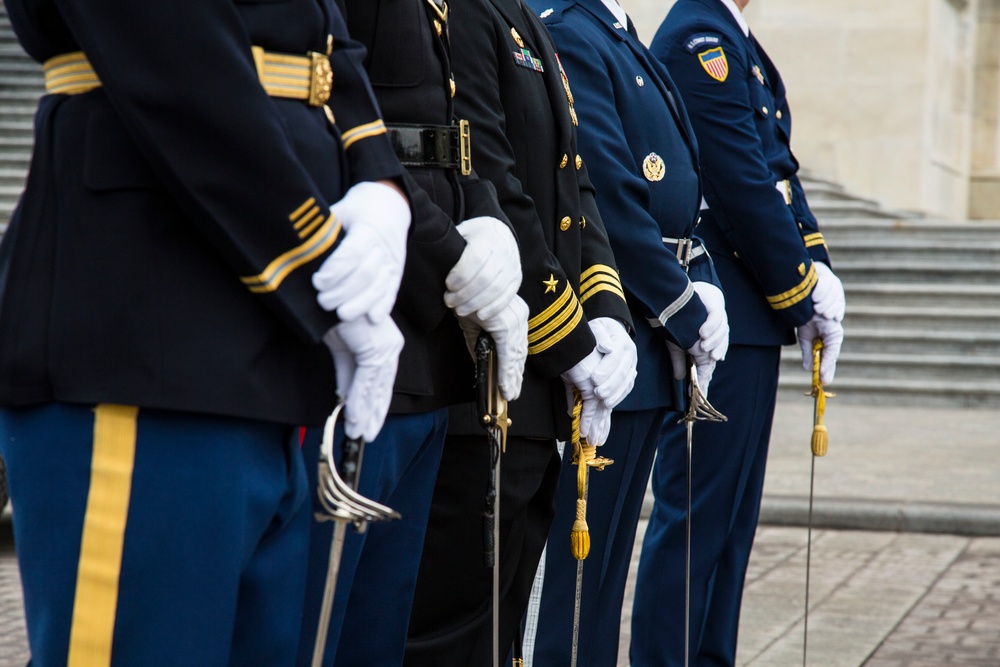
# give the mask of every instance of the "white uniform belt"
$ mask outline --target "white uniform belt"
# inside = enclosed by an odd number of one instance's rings
[[[682,239],[667,237],[662,237],[662,242],[669,247],[675,248],[675,253],[679,262],[683,268],[687,269],[692,260],[706,253],[705,245],[694,246],[694,240],[687,238]]]

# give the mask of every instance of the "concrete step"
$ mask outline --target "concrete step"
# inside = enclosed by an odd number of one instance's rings
[[[898,218],[888,218],[876,219],[865,217],[846,217],[834,219],[821,219],[821,227],[828,242],[835,251],[841,242],[847,241],[856,243],[873,241],[913,239],[927,241],[957,242],[961,241],[986,242],[1000,240],[1000,221],[950,221]]]
[[[1000,381],[990,382],[967,382],[959,380],[932,384],[920,381],[856,379],[838,375],[829,389],[836,394],[835,402],[840,403],[861,403],[869,405],[901,405],[976,408],[991,408],[1000,407]],[[802,394],[810,389],[810,379],[804,371],[794,375],[787,373],[779,382],[779,400],[802,400]]]
[[[966,285],[976,284],[995,285],[1000,284],[1000,261],[974,261],[946,263],[927,259],[916,259],[891,257],[881,260],[876,264],[869,260],[859,259],[835,259],[834,264],[837,275],[845,282],[877,284],[882,283],[920,283]]]
[[[849,329],[894,329],[917,330],[962,331],[986,330],[991,331],[1000,331],[1000,307],[988,308],[961,308],[942,306],[896,306],[890,305],[880,306],[856,305],[853,295],[849,295],[845,326]]]
[[[847,323],[845,330],[844,352],[867,354],[888,354],[913,355],[925,357],[966,356],[1000,357],[1000,331],[958,331],[915,329],[899,329],[852,327]]]
[[[895,306],[916,307],[948,307],[964,309],[973,309],[984,308],[991,309],[1000,308],[1000,284],[939,284],[917,283],[908,284],[891,282],[879,283],[845,280],[844,285],[849,304],[859,306],[891,307]]]
[[[974,263],[993,263],[1000,266],[1000,230],[995,234],[979,239],[946,239],[904,236],[893,238],[862,239],[826,239],[836,257],[834,261],[839,271],[839,260],[847,260],[851,262],[864,263],[874,267],[883,265],[887,262],[911,260],[946,265]]]
[[[922,381],[934,385],[945,382],[958,380],[972,382],[1000,382],[1000,356],[940,355],[886,353],[868,353],[844,351],[838,359],[837,375],[844,378],[880,380],[884,379]],[[795,348],[786,348],[782,354],[782,372],[788,375],[801,368],[801,352]],[[845,348],[851,350],[850,340],[846,340]]]
[[[810,200],[810,207],[816,217],[821,221],[836,218],[848,218],[862,216],[876,218],[895,218],[898,214],[881,208],[876,204],[863,200],[852,199],[834,200],[826,200],[820,197],[815,203]]]

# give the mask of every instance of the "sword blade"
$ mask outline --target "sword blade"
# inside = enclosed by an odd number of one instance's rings
[[[320,612],[320,616],[314,648],[311,667],[321,667],[324,654],[335,592],[347,527],[347,522],[337,520],[333,533],[322,602]]]
[[[493,559],[492,582],[492,597],[493,663],[494,667],[501,667],[499,645],[500,579],[500,556],[499,545],[500,503],[501,447],[498,434],[494,434],[493,441],[495,461],[494,465],[496,488],[493,503],[494,518],[493,525]]]
[[[687,467],[686,530],[685,565],[685,600],[684,623],[684,666],[689,667],[690,641],[690,593],[691,571],[691,543],[692,471],[693,433],[694,420],[689,418],[686,422],[687,438]]]

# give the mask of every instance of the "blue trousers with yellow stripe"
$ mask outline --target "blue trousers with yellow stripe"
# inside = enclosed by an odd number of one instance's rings
[[[717,365],[710,389],[709,401],[729,419],[724,423],[699,423],[694,426],[692,464],[691,667],[732,667],[735,663],[738,625],[745,574],[757,524],[768,447],[776,397],[780,347],[732,345],[725,360]],[[684,425],[668,425],[658,450],[651,481],[655,502],[643,542],[634,599],[630,656],[634,667],[679,667],[683,666],[684,588],[686,528],[686,431]]]
[[[402,664],[412,603],[434,487],[447,430],[448,409],[409,415],[389,415],[377,438],[364,448],[358,492],[400,511],[401,520],[370,525],[361,535],[349,527],[345,540],[323,663],[327,667],[389,667]],[[306,600],[298,664],[305,667],[311,663],[328,563],[333,529],[332,522],[314,522],[311,529]],[[316,428],[307,432],[303,445],[311,489],[315,489],[321,432]],[[335,457],[339,457],[342,432],[338,424],[334,449]]]
[[[97,406],[47,404],[32,407],[0,409],[0,450],[8,467],[16,548],[22,580],[30,648],[34,667],[62,666],[293,665],[306,577],[303,569],[288,564],[305,562],[308,534],[305,472],[298,447],[291,446],[288,427],[266,422],[101,404]]]

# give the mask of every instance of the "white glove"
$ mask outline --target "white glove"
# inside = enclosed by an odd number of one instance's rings
[[[697,368],[698,382],[703,394],[707,396],[710,382],[714,373],[716,362],[724,359],[728,351],[730,330],[725,305],[725,297],[721,290],[713,284],[702,281],[696,281],[691,284],[707,310],[707,317],[699,329],[699,340],[685,353],[677,344],[667,343],[671,358],[675,379],[681,380],[686,378],[688,371],[687,354],[691,355]]]
[[[522,280],[521,263],[517,244],[511,230],[498,219],[491,217],[475,217],[458,224],[457,229],[466,241],[467,245],[459,260],[451,270],[446,279],[447,290],[444,296],[445,304],[454,310],[458,316],[463,317],[475,312],[484,320],[495,317],[517,293]]]
[[[814,262],[817,275],[817,282],[811,294],[815,313],[825,318],[839,322],[843,320],[845,314],[846,304],[845,292],[842,283],[829,266],[822,261]]]
[[[480,330],[484,330],[491,334],[496,347],[498,363],[498,383],[502,396],[509,401],[515,401],[520,393],[527,353],[527,322],[529,310],[525,302],[515,294],[505,307],[494,316],[484,320],[475,313],[459,318],[459,323],[463,331],[468,348],[472,353]]]
[[[408,202],[395,188],[379,182],[362,182],[351,187],[344,197],[329,209],[343,227],[344,239],[313,276],[313,285],[319,292],[318,301],[325,310],[336,311],[342,321],[351,321],[366,315],[376,324],[387,318],[395,302],[404,267],[407,236],[411,216]]]
[[[604,444],[610,431],[611,409],[595,392],[593,377],[604,355],[596,347],[590,354],[562,375],[566,388],[568,411],[571,415],[574,403],[573,389],[575,388],[580,392],[582,399],[582,406],[580,422],[580,435],[595,446]]]
[[[345,402],[345,432],[349,438],[363,437],[365,441],[373,441],[383,425],[392,396],[399,356],[404,344],[404,338],[391,318],[386,318],[375,324],[365,316],[349,322],[343,322],[330,329],[323,338],[333,356],[336,372],[338,394]]]
[[[810,373],[813,369],[813,356],[812,347],[815,339],[821,338],[823,342],[820,369],[820,379],[824,385],[832,384],[844,336],[844,329],[840,322],[815,315],[809,322],[798,327],[797,334],[803,357],[803,368]]]
[[[597,342],[596,350],[603,354],[592,374],[596,395],[603,401],[609,410],[617,406],[632,390],[636,376],[637,352],[635,345],[622,323],[614,318],[602,317],[588,321]]]

